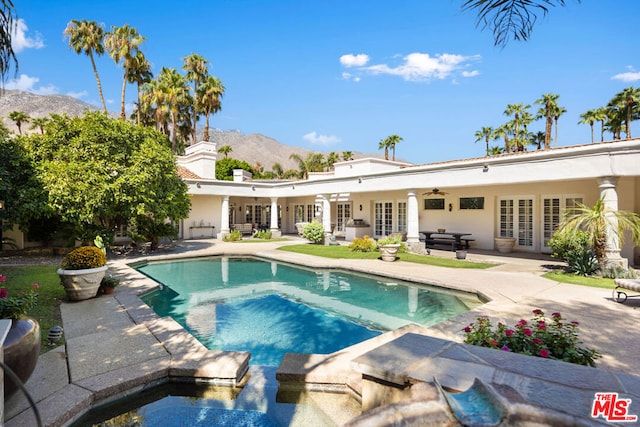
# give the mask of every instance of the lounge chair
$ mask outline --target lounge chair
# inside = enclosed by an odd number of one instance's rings
[[[628,295],[623,289],[629,290],[631,291],[640,292],[640,279],[615,279],[614,282],[616,286],[613,292],[613,300],[617,302],[622,303],[626,302],[627,298],[636,297],[640,297],[640,294]]]

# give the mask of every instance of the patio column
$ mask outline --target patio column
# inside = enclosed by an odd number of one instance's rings
[[[329,193],[321,195],[322,210],[321,215],[322,213],[322,223],[325,235],[325,243],[328,243],[328,237],[332,234],[331,225],[331,218],[330,197]]]
[[[418,202],[416,190],[410,189],[407,194],[408,199],[407,204],[407,245],[412,248],[413,251],[416,251],[414,246],[420,246],[419,233],[419,217]]]
[[[606,249],[607,265],[618,265],[626,269],[629,261],[621,257],[620,239],[617,231],[618,227],[618,221],[614,213],[618,210],[618,197],[616,189],[618,177],[603,177],[598,179],[598,183],[600,191],[600,197],[604,204],[605,214],[607,219],[606,226],[606,234],[607,238],[606,245]]]
[[[218,238],[221,239],[226,235],[230,234],[229,217],[229,196],[222,196],[221,213],[221,218],[220,231],[218,234]]]
[[[281,232],[278,227],[278,206],[277,202],[278,198],[273,196],[271,199],[271,209],[270,228],[271,234],[272,232],[272,237],[281,237]]]

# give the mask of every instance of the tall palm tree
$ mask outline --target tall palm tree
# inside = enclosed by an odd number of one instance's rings
[[[197,94],[196,95],[199,112],[205,115],[205,125],[203,138],[205,141],[209,141],[209,116],[221,110],[221,100],[225,92],[225,88],[220,80],[214,76],[208,75],[204,81],[199,85]]]
[[[106,34],[105,39],[105,47],[116,64],[122,63],[124,70],[121,93],[121,105],[120,118],[124,120],[126,118],[125,111],[125,96],[126,86],[128,79],[129,71],[140,47],[145,38],[138,33],[138,30],[126,24],[120,27],[112,26],[111,31]]]
[[[169,116],[169,112],[165,100],[165,92],[162,83],[159,79],[155,79],[143,85],[141,102],[142,104],[142,111],[146,111],[152,114],[156,130],[163,132],[165,135],[170,136],[170,131],[168,126]],[[152,121],[147,119],[144,121]]]
[[[203,56],[193,53],[192,54],[183,58],[183,70],[187,72],[186,76],[187,80],[193,83],[193,97],[194,95],[192,134],[192,143],[196,144],[196,129],[198,118],[198,113],[200,112],[198,95],[198,85],[205,81],[208,75],[208,66],[209,62]]]
[[[12,39],[15,29],[15,21],[17,18],[14,5],[12,0],[2,0],[0,14],[0,86],[4,85],[4,82],[12,63],[15,67],[16,76],[18,71],[18,61],[12,46]]]
[[[44,127],[49,121],[49,119],[45,117],[37,117],[31,119],[31,124],[30,129],[36,129],[36,128],[40,130],[41,134],[44,134]]]
[[[577,123],[580,124],[587,124],[590,126],[591,134],[591,142],[594,143],[594,123],[596,120],[596,110],[591,109],[593,110],[588,110],[584,113],[580,115],[581,120]]]
[[[504,152],[508,154],[512,150],[510,149],[511,143],[509,139],[510,130],[510,126],[508,123],[500,126],[494,130],[492,138],[495,140],[502,138],[504,139]]]
[[[12,111],[8,114],[8,118],[13,121],[14,121],[18,129],[20,135],[22,135],[22,132],[21,127],[22,123],[27,122],[30,120],[30,116],[25,113],[21,111]]]
[[[334,168],[334,164],[339,161],[339,157],[337,152],[330,152],[327,156],[325,163],[327,170],[331,170]]]
[[[346,161],[353,160],[353,152],[351,151],[343,151],[342,154],[343,161]]]
[[[513,115],[514,117],[513,121],[514,137],[514,146],[516,151],[520,151],[520,147],[522,146],[519,136],[521,122],[521,115],[531,106],[527,105],[523,105],[521,102],[517,104],[508,104],[504,114],[508,116]]]
[[[624,112],[624,116],[626,139],[631,139],[630,125],[631,121],[640,117],[640,110],[637,108],[640,102],[640,89],[632,87],[629,87],[616,94],[609,104],[617,106]]]
[[[537,150],[541,150],[542,147],[544,143],[545,137],[545,133],[541,131],[537,131],[539,132],[533,133],[531,134],[529,139],[531,145],[535,145]]]
[[[608,117],[607,114],[607,108],[605,107],[600,107],[595,110],[594,119],[594,120],[599,121],[600,121],[601,125],[601,142],[605,141],[604,140],[605,123]]]
[[[231,153],[233,150],[231,146],[227,145],[222,145],[218,150],[219,153],[224,154],[225,158],[227,158],[229,153]]]
[[[617,106],[613,105],[608,105],[606,112],[607,118],[605,124],[605,129],[611,132],[613,136],[612,137],[613,140],[621,140],[622,125],[624,121],[624,111]]]
[[[387,137],[389,147],[391,148],[392,152],[392,160],[395,161],[395,153],[396,145],[402,141],[403,141],[403,138],[396,134],[394,134]]]
[[[136,83],[137,87],[137,124],[141,124],[141,96],[142,86],[146,83],[150,82],[153,78],[153,74],[150,70],[151,66],[149,62],[141,51],[137,51],[131,62],[130,67],[128,70],[127,79],[128,83]]]
[[[296,153],[292,153],[289,158],[297,162],[299,166],[299,178],[303,179],[307,179],[309,172],[323,172],[324,162],[323,155],[320,153],[308,153],[306,157],[304,158],[300,155]]]
[[[101,83],[95,62],[94,54],[98,56],[103,55],[105,51],[104,41],[105,33],[103,26],[94,21],[82,20],[73,20],[68,23],[64,33],[65,37],[69,37],[69,46],[78,54],[84,53],[90,57],[91,62],[97,84],[99,94],[104,112],[107,113],[107,110],[103,94]]]
[[[486,155],[489,156],[489,140],[494,137],[493,136],[494,130],[493,128],[488,126],[484,126],[478,131],[473,135],[476,137],[475,143],[479,141],[484,140],[486,145]]]
[[[284,170],[281,164],[277,162],[272,165],[272,169],[273,173],[276,178],[281,179],[284,177]]]
[[[171,119],[172,135],[172,151],[177,154],[178,148],[177,144],[178,128],[178,119],[181,106],[190,105],[191,99],[189,89],[186,78],[178,73],[175,68],[169,68],[163,67],[159,76],[162,90],[164,93],[164,103]]]
[[[379,144],[378,149],[384,149],[384,152],[385,160],[389,160],[389,143],[388,138],[387,138],[380,140]]]
[[[557,101],[560,95],[554,94],[549,93],[547,94],[543,94],[541,98],[535,101],[535,104],[542,105],[542,106],[538,111],[537,118],[545,118],[545,140],[544,144],[546,150],[551,148],[550,141],[551,143],[551,132],[553,125],[553,112],[557,105]]]
[[[558,142],[558,120],[560,116],[566,112],[568,111],[563,107],[556,105],[552,112],[553,112],[553,117],[555,124],[555,133],[554,146],[558,147],[557,146]]]

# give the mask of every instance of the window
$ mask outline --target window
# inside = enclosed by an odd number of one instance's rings
[[[499,237],[515,237],[517,245],[521,248],[533,248],[534,244],[534,204],[533,197],[514,197],[512,198],[506,198],[499,200]]]
[[[444,210],[445,208],[445,200],[444,198],[441,198],[437,199],[424,199],[424,209],[427,210]]]
[[[583,203],[583,197],[574,195],[566,196],[559,195],[557,196],[543,196],[542,201],[543,205],[542,220],[542,250],[546,252],[551,252],[551,249],[548,244],[549,241],[558,227],[565,212],[569,211]]]
[[[397,232],[402,233],[407,232],[407,202],[405,201],[398,202],[397,228]]]
[[[468,197],[466,198],[460,198],[459,201],[461,210],[465,210],[484,209],[484,197]]]

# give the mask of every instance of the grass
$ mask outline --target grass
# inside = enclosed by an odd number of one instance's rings
[[[555,271],[553,272],[545,273],[542,277],[558,282],[598,288],[613,289],[615,288],[614,279],[594,277],[588,277],[571,274],[564,272],[559,272]]]
[[[285,246],[278,248],[280,250],[335,259],[378,259],[380,256],[379,252],[351,252],[347,246],[337,246],[321,245],[303,244],[301,245],[295,245]],[[400,253],[397,258],[401,261],[452,268],[462,268],[483,269],[495,267],[495,264],[474,262],[423,255],[407,253]]]
[[[40,324],[42,340],[41,353],[44,353],[53,348],[48,346],[47,334],[49,329],[55,325],[61,325],[61,319],[59,307],[62,300],[66,297],[66,293],[63,287],[61,286],[59,277],[56,273],[56,267],[48,265],[46,266],[6,266],[0,268],[0,274],[7,276],[6,287],[10,295],[22,291],[27,291],[31,289],[33,283],[39,283],[38,296],[38,301],[35,307],[27,314],[37,320]]]

